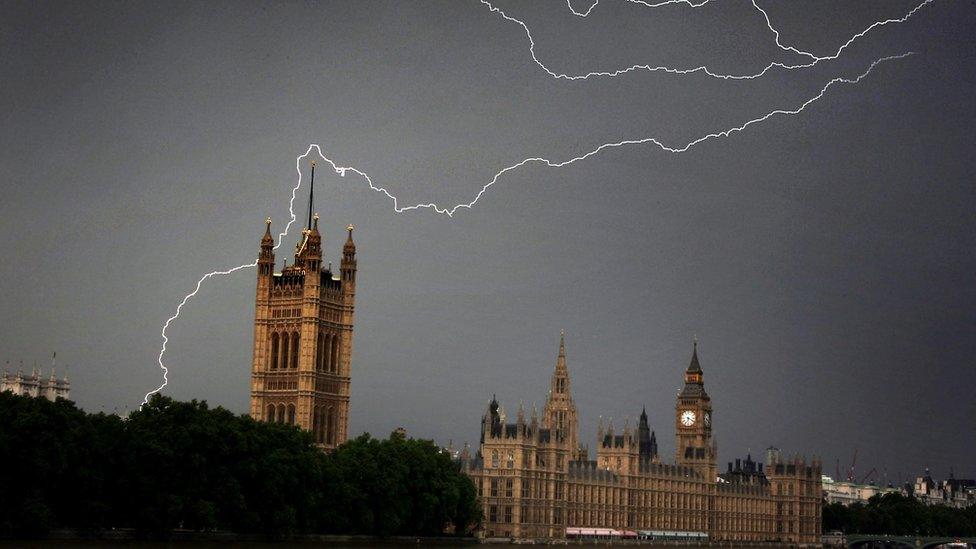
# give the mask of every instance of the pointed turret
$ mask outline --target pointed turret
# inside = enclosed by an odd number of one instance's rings
[[[489,403],[488,408],[482,420],[482,424],[481,443],[483,444],[486,438],[490,438],[501,435],[501,420],[499,412],[499,404],[494,394],[492,399]]]
[[[273,273],[275,264],[274,245],[274,240],[270,229],[272,221],[270,217],[265,220],[266,230],[261,240],[260,249],[258,260],[258,277],[270,277]]]
[[[637,429],[637,438],[639,458],[643,461],[653,461],[657,456],[657,447],[653,432],[649,426],[648,417],[646,413],[646,407],[643,407],[640,416]]]
[[[566,362],[565,339],[565,332],[561,330],[559,348],[556,364],[552,375],[548,398],[544,410],[544,420],[545,424],[567,442],[571,453],[575,453],[579,446],[577,412],[572,396],[570,378]]]
[[[703,385],[703,373],[697,352],[697,337],[693,341],[693,354],[684,376],[685,384],[680,394],[681,398],[707,398]]]
[[[342,257],[340,265],[341,276],[343,292],[347,294],[350,298],[354,297],[357,266],[356,255],[356,247],[353,238],[353,234],[354,226],[350,223],[346,228],[348,234],[347,239],[343,247]]]
[[[566,360],[564,332],[561,330],[559,349],[556,365],[551,380],[550,394],[555,398],[564,398],[571,399],[570,380]]]
[[[693,355],[690,362],[689,366],[686,371],[686,374],[697,374],[701,375],[703,372],[699,360],[697,353],[697,337],[693,341]]]

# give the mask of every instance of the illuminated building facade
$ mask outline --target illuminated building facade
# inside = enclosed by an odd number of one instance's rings
[[[783,459],[778,452],[772,453],[764,467],[748,457],[719,475],[710,396],[706,393],[696,345],[675,405],[676,454],[674,463],[664,463],[658,455],[656,439],[644,412],[635,431],[628,424],[619,433],[612,425],[599,427],[595,460],[588,460],[588,448],[579,446],[577,414],[570,389],[564,343],[562,339],[549,395],[541,418],[534,407],[528,419],[520,406],[515,422],[507,422],[494,396],[483,418],[479,451],[472,457],[467,449],[461,454],[462,467],[476,484],[485,515],[482,536],[537,540],[584,536],[589,532],[614,532],[635,537],[665,534],[715,542],[770,542],[800,545],[819,545],[821,524],[821,465],[819,460]]]
[[[355,245],[352,237],[353,227],[349,225],[338,272],[333,272],[331,264],[323,268],[323,249],[317,214],[313,215],[314,167],[313,163],[307,224],[295,249],[294,263],[276,272],[274,243],[268,218],[257,262],[257,281],[251,385],[251,416],[257,420],[293,424],[312,432],[317,444],[326,449],[334,448],[346,440],[348,435],[351,357],[353,342],[354,308],[357,266]]]

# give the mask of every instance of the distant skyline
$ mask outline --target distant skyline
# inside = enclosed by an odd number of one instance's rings
[[[324,234],[325,261],[337,262],[346,224],[355,224],[359,266],[350,432],[384,436],[397,427],[441,444],[477,442],[479,421],[493,393],[509,411],[543,401],[564,329],[583,443],[593,445],[598,417],[635,420],[645,404],[664,458],[674,457],[673,404],[697,333],[706,389],[713,398],[720,464],[774,446],[823,459],[825,474],[845,469],[857,448],[859,476],[874,467],[894,482],[922,473],[976,477],[974,403],[976,340],[976,199],[972,138],[976,52],[969,37],[976,21],[974,4],[934,0],[906,21],[879,27],[851,44],[838,59],[745,81],[644,71],[582,81],[555,80],[533,61],[524,29],[477,2],[288,5],[109,3],[86,6],[10,2],[0,7],[0,101],[1,252],[0,361],[47,367],[56,349],[60,372],[70,364],[73,400],[89,411],[133,409],[162,379],[156,362],[162,324],[204,273],[254,260],[267,215],[283,230],[298,157],[314,142],[339,164],[359,168],[404,203],[467,204],[498,171],[531,156],[567,160],[607,143],[653,136],[678,146],[780,109],[795,109],[833,78],[856,78],[881,56],[915,54],[881,64],[856,85],[838,85],[800,114],[772,119],[676,155],[652,145],[618,146],[559,169],[532,164],[504,173],[476,205],[449,217],[425,210],[394,213],[391,201],[356,177],[316,172],[316,204]],[[659,8],[605,0],[582,18],[556,0],[536,3],[492,2],[531,27],[535,54],[551,70],[573,74],[650,64],[753,75],[771,62],[798,63],[805,58],[782,52],[753,3],[721,0],[696,9],[681,3]],[[247,269],[206,283],[169,330],[170,395],[247,412],[255,272]],[[921,2],[762,4],[784,43],[825,56],[875,21],[901,17]],[[304,185],[294,201],[298,219],[278,252],[279,265],[298,238],[307,203]]]

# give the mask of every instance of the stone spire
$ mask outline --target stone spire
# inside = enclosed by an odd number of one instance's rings
[[[346,228],[348,235],[342,251],[342,258],[340,264],[341,278],[343,285],[343,292],[351,298],[355,296],[355,284],[357,267],[356,252],[356,247],[353,241],[353,225],[349,224]]]
[[[270,229],[272,221],[270,217],[265,220],[266,228],[265,232],[261,240],[260,249],[258,260],[258,277],[270,277],[273,273],[275,265],[274,244],[274,240]]]
[[[685,372],[689,374],[694,373],[703,374],[697,353],[697,337],[695,337],[693,341],[693,355],[688,368]]]
[[[693,354],[684,376],[685,384],[680,394],[684,398],[707,398],[707,394],[704,389],[703,384],[703,373],[697,352],[697,336],[693,343]]]
[[[550,390],[553,396],[564,395],[571,400],[570,379],[566,362],[565,344],[564,331],[560,331],[560,342],[556,365],[552,377]]]
[[[572,397],[570,377],[566,363],[565,340],[564,331],[560,332],[560,344],[555,367],[553,371],[549,393],[544,410],[544,423],[551,429],[560,433],[561,437],[567,441],[571,453],[575,453],[579,445],[577,411]]]

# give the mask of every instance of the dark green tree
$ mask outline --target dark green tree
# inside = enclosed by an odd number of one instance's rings
[[[0,495],[0,536],[37,537],[54,528],[131,528],[146,536],[164,538],[175,530],[226,530],[278,538],[309,533],[351,533],[381,535],[441,535],[451,525],[464,534],[477,525],[481,515],[473,483],[460,471],[457,464],[430,442],[394,436],[381,441],[364,434],[327,455],[315,446],[310,434],[292,426],[259,422],[201,402],[180,402],[157,395],[125,420],[113,415],[87,414],[67,400],[54,402],[4,393],[0,395],[0,460],[7,474]]]

